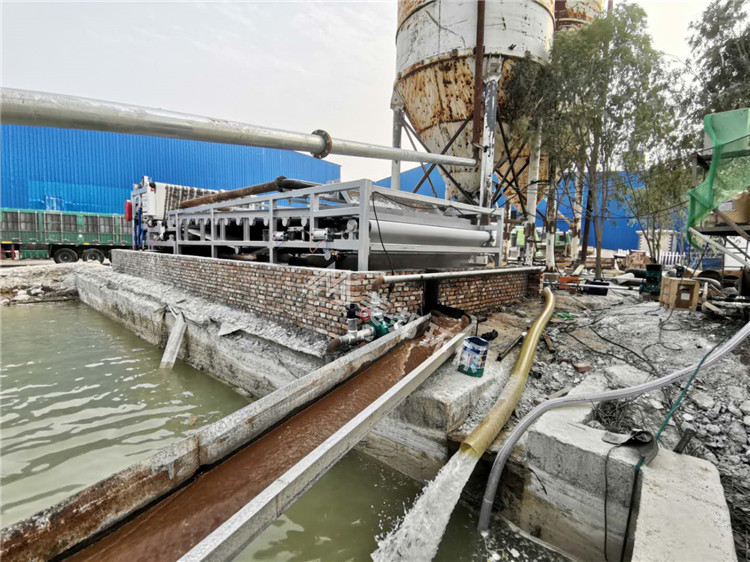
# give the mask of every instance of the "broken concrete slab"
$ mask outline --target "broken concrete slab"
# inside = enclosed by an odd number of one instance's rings
[[[174,322],[170,330],[169,336],[160,364],[160,369],[171,370],[176,360],[186,328],[186,323],[182,312],[177,312]]]

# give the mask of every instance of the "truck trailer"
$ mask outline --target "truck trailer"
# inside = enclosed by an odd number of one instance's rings
[[[111,249],[132,248],[132,225],[123,215],[24,209],[0,209],[0,239],[2,243],[2,257],[13,259],[43,259],[52,258],[58,263],[70,263],[82,260],[101,262],[109,258]]]

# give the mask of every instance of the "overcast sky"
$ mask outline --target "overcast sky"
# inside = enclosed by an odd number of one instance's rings
[[[254,2],[236,3],[166,2],[96,2],[18,3],[2,1],[2,86],[55,92],[156,107],[308,133],[321,128],[336,137],[382,144],[391,144],[390,98],[395,70],[396,2]],[[650,29],[657,48],[684,60],[689,55],[685,39],[689,22],[699,15],[709,0],[639,0],[648,13]],[[332,156],[327,159],[342,164],[342,179],[370,178],[375,180],[390,174],[390,162]]]

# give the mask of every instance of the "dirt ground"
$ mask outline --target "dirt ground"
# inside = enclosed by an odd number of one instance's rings
[[[622,292],[605,296],[572,295],[557,291],[556,313],[545,331],[554,351],[542,340],[537,349],[537,357],[525,392],[514,415],[517,420],[543,400],[566,393],[591,374],[604,375],[611,389],[632,386],[669,374],[686,366],[699,363],[702,357],[733,334],[743,323],[740,319],[715,318],[700,312],[672,312],[651,301],[645,301],[636,293]],[[689,429],[695,433],[683,453],[706,459],[716,465],[720,473],[732,519],[739,560],[750,560],[750,342],[746,342],[711,368],[700,370],[685,397],[663,430],[660,441],[662,447],[672,450]],[[588,424],[594,427],[625,433],[637,428],[656,433],[685,386],[684,381],[631,400],[599,404]],[[492,316],[480,326],[480,333],[496,329],[499,334],[489,351],[492,356],[504,348],[541,313],[542,302],[526,302],[506,309]]]

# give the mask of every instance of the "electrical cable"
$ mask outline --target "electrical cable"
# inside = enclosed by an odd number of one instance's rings
[[[657,431],[655,435],[656,440],[659,440],[670,419],[679,407],[682,401],[686,395],[690,387],[710,353],[711,353],[721,345],[726,342],[729,336],[725,336],[722,340],[717,343],[708,353],[704,355],[692,374],[687,380],[683,389],[677,398]]]

